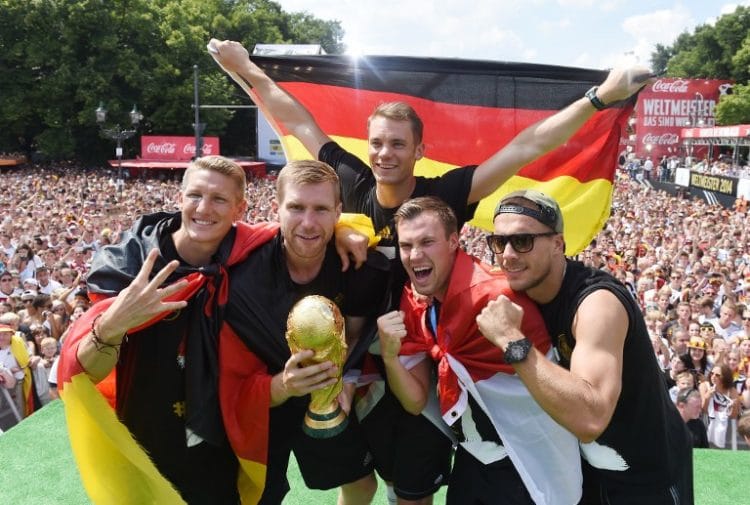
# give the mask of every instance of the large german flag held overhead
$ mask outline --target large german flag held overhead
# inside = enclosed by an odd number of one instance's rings
[[[358,59],[342,56],[307,56],[261,57],[252,58],[266,73],[310,111],[323,131],[345,148],[363,159],[367,159],[367,118],[378,104],[389,101],[404,101],[413,106],[424,122],[425,157],[415,166],[417,175],[436,176],[455,166],[481,163],[505,145],[523,129],[563,108],[582,96],[587,89],[605,79],[607,72],[555,66],[449,59],[398,57],[369,57]],[[523,168],[518,174],[481,203],[472,224],[492,229],[492,211],[502,195],[517,189],[534,187],[557,198],[565,216],[565,234],[568,255],[584,248],[603,225],[609,215],[612,187],[620,136],[632,109],[632,102],[597,113],[564,145]],[[300,143],[269,118],[282,139],[288,160],[311,157]]]

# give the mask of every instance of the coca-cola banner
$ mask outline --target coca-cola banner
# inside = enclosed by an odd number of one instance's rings
[[[187,161],[192,159],[195,155],[195,138],[190,136],[144,136],[141,137],[141,158],[151,160],[166,160]],[[203,142],[202,155],[219,155],[219,137],[203,137]]]
[[[636,155],[641,158],[651,157],[655,163],[663,156],[687,156],[700,157],[704,155],[705,148],[698,146],[687,148],[683,144],[680,134],[682,128],[697,127],[711,127],[715,125],[715,108],[720,96],[729,92],[732,86],[731,81],[723,80],[684,79],[674,78],[661,78],[641,91],[636,107],[637,120],[636,131]]]

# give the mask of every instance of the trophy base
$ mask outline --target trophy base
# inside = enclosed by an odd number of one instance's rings
[[[325,439],[334,437],[344,431],[348,425],[348,418],[337,402],[335,408],[328,412],[314,412],[307,410],[302,428],[304,433],[312,438],[321,439]]]

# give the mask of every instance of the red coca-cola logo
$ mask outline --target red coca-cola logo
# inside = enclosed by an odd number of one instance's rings
[[[183,150],[183,154],[191,156],[195,155],[195,145],[191,143],[184,145]],[[211,155],[213,150],[212,144],[204,144],[202,148],[202,155]]]
[[[664,133],[660,135],[656,135],[651,133],[648,133],[643,136],[642,140],[642,144],[661,145],[668,145],[677,144],[679,140],[678,134],[672,133]]]
[[[194,137],[182,136],[173,136],[155,137],[143,136],[141,143],[142,148],[141,157],[149,159],[153,159],[190,160],[195,154],[195,148]],[[204,144],[202,150],[203,155],[219,154],[219,140],[215,137],[204,138]]]
[[[677,79],[672,81],[668,81],[659,79],[652,85],[652,92],[687,93],[688,91],[688,80],[682,79]]]
[[[151,154],[174,154],[176,150],[176,143],[170,142],[154,143],[152,142],[147,145],[146,149],[146,153]]]

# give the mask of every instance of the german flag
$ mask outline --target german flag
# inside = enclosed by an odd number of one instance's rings
[[[104,298],[108,294],[117,293],[129,285],[142,266],[148,253],[157,243],[171,218],[170,214],[159,213],[140,217],[120,242],[98,253],[88,277],[89,291],[100,300],[72,324],[65,340],[59,362],[58,383],[64,404],[71,448],[77,462],[81,481],[93,503],[174,504],[184,503],[179,493],[159,471],[150,458],[88,376],[78,358],[78,345],[91,334],[95,320],[115,302],[116,297]],[[197,339],[207,336],[218,341],[219,367],[218,386],[223,420],[227,436],[241,466],[236,481],[242,505],[257,504],[264,489],[267,458],[264,432],[258,433],[240,421],[246,419],[247,413],[270,401],[270,393],[248,377],[256,369],[247,359],[238,364],[239,352],[248,353],[240,340],[200,334],[213,328],[201,326],[191,330],[190,338]],[[226,269],[243,261],[257,248],[275,236],[279,226],[273,223],[246,224],[237,222],[235,233],[225,240],[216,256],[218,273],[211,274],[207,267],[192,269],[185,267],[168,279],[166,283],[187,280],[186,286],[165,300],[194,300],[203,304],[202,317],[209,321],[223,313],[223,307],[227,304],[228,284]],[[131,336],[169,316],[170,312],[162,312],[144,323],[129,330]],[[257,413],[255,418],[268,419],[268,406],[264,411]],[[207,369],[206,363],[198,360],[190,367]],[[201,298],[207,291],[212,292],[211,301]],[[117,386],[113,381],[108,386],[113,394]],[[225,364],[226,357],[233,357],[233,362]],[[129,375],[123,371],[126,384]],[[270,375],[265,384],[270,388]]]
[[[356,59],[344,56],[319,56],[269,57],[253,56],[253,61],[309,110],[322,130],[346,149],[362,159],[367,160],[367,118],[379,103],[402,100],[412,105],[424,122],[425,157],[416,164],[416,175],[437,176],[456,166],[482,163],[525,128],[565,107],[583,95],[587,89],[605,79],[607,72],[567,67],[468,60],[379,56]],[[595,114],[566,144],[528,165],[480,204],[472,224],[491,230],[493,209],[502,196],[517,189],[533,187],[553,196],[559,201],[565,217],[565,234],[568,255],[584,249],[609,216],[612,188],[620,137],[633,107],[631,101]],[[288,159],[311,158],[303,146],[269,118],[280,136]],[[239,83],[251,94],[251,89],[239,78]]]

